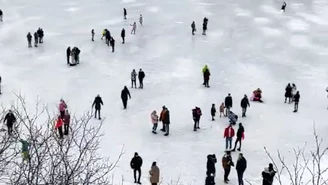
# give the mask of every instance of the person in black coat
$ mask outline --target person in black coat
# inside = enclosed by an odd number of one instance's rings
[[[281,8],[282,11],[283,9],[284,13],[287,5],[286,2],[284,2]]]
[[[94,40],[95,33],[93,28],[91,31],[92,39],[93,42]]]
[[[143,162],[142,158],[139,156],[137,152],[135,152],[134,156],[131,161],[130,164],[130,165],[133,170],[134,174],[134,183],[142,184],[140,183],[141,173],[141,169]],[[138,179],[136,178],[136,174],[138,171]]]
[[[121,92],[121,97],[123,104],[125,110],[127,107],[128,96],[131,100],[131,96],[129,91],[127,87],[125,86],[123,90]]]
[[[242,141],[244,133],[244,131],[245,131],[243,126],[242,123],[239,123],[239,128],[238,128],[236,136],[237,136],[237,140],[236,138],[234,149],[231,151],[235,151],[236,149],[237,144],[239,141],[239,148],[236,150],[240,151],[241,149]]]
[[[6,124],[8,130],[8,134],[11,135],[13,131],[13,126],[16,121],[16,117],[14,115],[11,110],[9,110],[4,119],[3,123],[7,123]]]
[[[204,80],[204,86],[209,88],[211,86],[209,86],[210,72],[208,68],[206,68],[203,74]]]
[[[113,37],[111,37],[110,40],[110,45],[112,48],[112,52],[114,52],[115,48],[115,41]]]
[[[200,129],[199,124],[200,118],[202,114],[201,110],[200,108],[196,106],[192,111],[192,114],[194,122],[194,131],[197,131],[197,129]]]
[[[98,111],[98,118],[100,121],[101,117],[100,114],[101,107],[103,104],[102,97],[101,99],[100,95],[97,95],[97,98],[96,96],[92,105],[93,108],[95,105],[95,119]]]
[[[123,28],[121,32],[122,44],[126,43],[125,42],[125,29]]]
[[[300,98],[300,96],[299,91],[297,91],[293,98],[294,100],[294,111],[292,112],[297,112],[298,110],[298,106]]]
[[[31,42],[32,40],[32,36],[30,32],[27,34],[28,46],[30,49],[32,46]]]
[[[211,176],[211,175],[215,176],[216,172],[216,169],[215,164],[217,163],[217,159],[215,154],[209,154],[207,157],[207,167],[206,176]]]
[[[212,104],[211,111],[212,121],[216,120],[214,118],[216,113],[216,109],[215,104]]]
[[[163,116],[163,120],[162,120],[165,126],[165,128],[166,134],[163,136],[169,136],[169,132],[170,118],[170,113],[167,107],[165,107],[165,111]]]
[[[244,95],[244,97],[241,101],[242,115],[242,117],[246,117],[247,106],[248,107],[250,107],[250,105],[247,95]]]
[[[289,82],[285,89],[285,104],[287,102],[287,98],[288,98],[288,102],[291,103],[292,97],[292,86],[290,84]]]
[[[270,163],[268,168],[265,168],[263,172],[262,173],[262,179],[263,177],[262,185],[271,185],[273,184],[273,180],[276,173],[277,172],[273,169],[273,165],[274,164]]]
[[[36,31],[34,34],[34,36],[35,44],[34,42],[35,47],[37,47],[38,41],[38,35]]]
[[[228,112],[229,114],[231,107],[232,109],[233,102],[230,92],[227,97],[225,99],[226,115],[227,116],[228,116]]]
[[[123,8],[124,14],[124,19],[127,19],[127,12],[126,8]]]
[[[105,36],[106,42],[106,43],[109,47],[109,44],[111,37],[110,31],[107,29],[106,30]]]
[[[70,62],[71,50],[71,49],[69,46],[66,51],[67,60],[67,64],[71,63]]]
[[[0,21],[3,22],[3,13],[1,9],[0,10]]]
[[[195,21],[193,21],[191,25],[192,31],[192,35],[195,35],[194,31],[195,32],[196,32],[196,28]]]
[[[238,179],[238,185],[244,185],[243,179],[243,175],[247,167],[247,162],[242,153],[241,154],[240,152],[239,157],[236,164],[236,168]]]
[[[140,69],[138,74],[139,84],[139,88],[143,89],[143,80],[145,77],[145,73],[141,70],[143,69]]]

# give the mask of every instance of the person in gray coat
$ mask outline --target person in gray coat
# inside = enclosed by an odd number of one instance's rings
[[[156,166],[156,162],[153,162],[151,168],[150,172],[149,170],[150,177],[150,181],[151,185],[157,185],[159,183],[160,175],[160,171],[157,165]]]

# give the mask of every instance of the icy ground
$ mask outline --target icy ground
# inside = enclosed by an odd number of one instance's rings
[[[104,130],[106,134],[102,144],[103,155],[115,158],[124,144],[126,152],[114,173],[116,181],[120,180],[123,174],[127,184],[133,181],[132,172],[128,163],[136,150],[144,159],[142,182],[148,184],[148,171],[153,160],[158,161],[164,185],[179,178],[184,185],[189,184],[199,185],[204,183],[206,167],[206,154],[215,153],[218,157],[216,184],[223,184],[223,172],[220,162],[224,149],[223,131],[228,122],[225,118],[210,122],[210,108],[212,103],[219,105],[230,91],[234,99],[234,111],[241,115],[240,101],[244,94],[250,95],[253,90],[259,87],[263,89],[264,104],[251,103],[247,118],[239,120],[244,124],[246,132],[242,150],[249,164],[244,177],[255,184],[260,184],[261,178],[260,173],[269,161],[262,148],[266,145],[270,151],[281,150],[287,155],[289,150],[302,144],[306,141],[312,142],[312,128],[314,120],[321,136],[326,137],[327,125],[327,94],[325,90],[327,85],[328,25],[328,4],[326,0],[298,1],[287,1],[287,12],[280,13],[281,0],[167,0],[163,1],[155,0],[69,0],[46,1],[42,0],[0,0],[0,7],[4,12],[4,22],[0,24],[0,74],[3,79],[3,94],[0,98],[0,103],[7,106],[15,100],[13,92],[24,94],[31,106],[38,96],[55,111],[60,98],[65,98],[72,113],[79,114],[91,110],[91,103],[97,94],[101,95],[105,105],[102,110],[103,117],[106,117]],[[153,135],[151,131],[150,114],[153,109],[160,111],[163,104],[171,111],[171,136]],[[130,89],[132,97],[125,112],[122,108],[120,93],[124,85],[130,86],[130,70],[143,68],[146,74],[144,90]],[[285,85],[290,82],[297,85],[301,95],[299,113],[292,113],[293,106],[283,103]],[[27,49],[26,32],[34,33],[39,26],[45,30],[44,44],[37,48]],[[81,64],[76,67],[67,67],[65,54],[67,46],[78,46],[81,50]],[[201,130],[196,133],[192,131],[191,109],[196,105],[202,108]],[[116,50],[113,54],[100,38],[103,28],[109,28],[116,41]],[[202,79],[201,69],[205,63],[209,64],[211,72],[210,89],[206,89],[201,85]],[[140,13],[144,16],[144,26],[138,27],[136,35],[130,35],[131,24],[138,19]],[[209,17],[208,36],[201,36],[201,24],[204,16]],[[127,36],[125,46],[120,43],[120,32],[121,28],[126,28]],[[190,25],[193,19],[197,22],[197,35],[191,36]],[[122,7],[127,8],[128,18],[125,22],[122,18]],[[90,29],[95,29],[97,41],[91,42]],[[237,184],[235,171],[231,170],[231,184]],[[237,153],[233,153],[233,160],[237,159]],[[99,124],[96,119],[93,124]]]

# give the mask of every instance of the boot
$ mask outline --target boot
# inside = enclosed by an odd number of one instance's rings
[[[164,136],[168,136],[170,135],[166,133],[165,135],[164,133]]]

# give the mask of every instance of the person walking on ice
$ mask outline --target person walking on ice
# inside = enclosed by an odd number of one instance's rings
[[[3,122],[6,123],[8,131],[8,135],[12,135],[13,130],[13,126],[16,121],[16,118],[13,113],[12,110],[9,110],[5,117]]]
[[[158,118],[159,118],[155,109],[151,114],[151,120],[153,124],[152,133],[157,134],[156,129],[157,131],[158,123]]]
[[[284,13],[287,5],[286,2],[284,2],[281,8],[281,9]]]
[[[126,43],[125,42],[125,29],[123,28],[121,32],[122,44]]]
[[[93,28],[91,31],[92,39],[90,40],[94,41],[94,39],[95,33]]]
[[[98,119],[101,120],[101,112],[100,114],[101,107],[103,104],[102,97],[101,99],[100,95],[97,95],[94,100],[94,103],[93,101],[92,107],[95,107],[95,117],[94,115],[95,119],[97,116],[97,112],[98,114]]]
[[[125,86],[123,90],[121,92],[121,97],[124,109],[125,109],[127,108],[128,96],[131,100],[131,96],[129,91],[127,87]]]
[[[137,152],[135,152],[134,156],[131,161],[130,164],[131,168],[133,169],[134,177],[134,183],[136,183],[141,184],[140,180],[141,176],[141,169],[143,162],[142,158],[139,156]],[[137,179],[136,174],[138,171],[138,177]]]
[[[135,21],[132,25],[131,23],[132,28],[131,33],[132,35],[132,33],[135,34],[137,26],[136,22]]]
[[[127,12],[126,8],[123,8],[124,18],[125,19],[127,19]]]
[[[32,43],[31,45],[32,40],[32,36],[30,32],[29,31],[27,35],[28,47],[31,48],[32,47]]]
[[[294,101],[294,112],[293,110],[294,113],[298,112],[298,108],[300,97],[299,91],[297,91],[293,99]]]
[[[143,23],[143,18],[142,14],[140,14],[139,21],[139,22],[142,27]]]
[[[137,74],[134,68],[133,71],[131,73],[131,88],[133,88],[133,87],[137,88],[136,85],[136,80]]]
[[[216,110],[215,104],[212,104],[211,111],[212,121],[215,121],[214,116],[215,118]]]
[[[159,183],[160,175],[160,171],[156,163],[157,162],[153,162],[151,168],[151,170],[149,172],[150,177],[150,181],[151,185],[157,185]]]
[[[30,143],[29,145],[28,141],[21,139],[19,140],[22,145],[22,152],[21,150],[23,161],[27,161],[30,162],[31,157],[30,159],[29,149]]]
[[[195,21],[193,21],[191,25],[192,31],[192,35],[195,35],[196,29]]]
[[[0,10],[0,21],[3,22],[3,13],[1,9]]]

